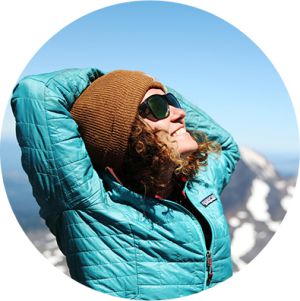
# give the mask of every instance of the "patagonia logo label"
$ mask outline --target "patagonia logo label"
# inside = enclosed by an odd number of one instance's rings
[[[217,200],[217,198],[214,194],[210,194],[210,195],[206,197],[206,198],[201,201],[201,204],[206,207],[212,203]]]

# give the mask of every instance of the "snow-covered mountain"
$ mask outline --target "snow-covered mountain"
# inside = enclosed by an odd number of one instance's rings
[[[292,197],[296,179],[284,179],[279,176],[274,167],[265,157],[250,149],[246,148],[241,148],[241,158],[233,175],[231,181],[222,194],[222,198],[225,212],[228,219],[232,237],[232,254],[235,271],[240,270],[243,266],[251,261],[262,249],[266,245],[278,228],[286,212],[289,201]]]

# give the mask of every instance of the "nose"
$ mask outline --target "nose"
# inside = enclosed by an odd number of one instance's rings
[[[186,113],[182,108],[178,108],[171,106],[170,107],[170,120],[174,122],[176,122],[179,118],[180,120],[182,119],[183,121],[184,117],[185,119]]]

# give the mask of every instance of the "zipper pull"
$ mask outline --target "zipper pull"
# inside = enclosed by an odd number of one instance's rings
[[[210,285],[213,275],[212,257],[211,251],[209,249],[206,254],[207,271],[208,272],[207,285],[208,286]]]

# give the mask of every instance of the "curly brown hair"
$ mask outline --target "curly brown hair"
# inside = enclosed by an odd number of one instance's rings
[[[174,147],[170,147],[173,142],[169,139],[169,135],[166,131],[160,130],[154,131],[138,114],[133,125],[131,135],[129,139],[128,146],[120,176],[124,185],[129,189],[145,196],[155,196],[157,192],[166,187],[167,183],[162,182],[161,177],[168,169],[173,168],[172,180],[175,184],[183,175],[187,180],[191,180],[201,168],[207,165],[207,158],[209,153],[219,153],[221,149],[220,145],[214,141],[209,141],[207,136],[203,132],[187,130],[195,141],[198,143],[198,149],[182,159]]]

